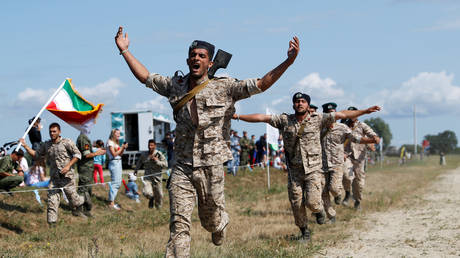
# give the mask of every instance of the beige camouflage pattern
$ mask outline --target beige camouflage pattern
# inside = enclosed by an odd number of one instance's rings
[[[166,250],[166,257],[189,257],[190,251],[190,239],[191,216],[197,199],[198,203],[198,212],[201,224],[208,232],[217,232],[223,230],[229,222],[229,218],[224,209],[225,205],[224,190],[224,170],[223,165],[211,166],[194,168],[188,165],[177,163],[173,169],[169,188],[170,204],[170,236]]]
[[[163,196],[162,185],[162,172],[168,167],[166,158],[160,151],[156,150],[151,154],[147,153],[143,153],[137,163],[135,171],[137,171],[143,164],[145,169],[144,178],[144,182],[143,195],[149,199],[154,198],[154,205],[161,208]],[[153,157],[157,157],[159,159],[154,161]]]
[[[176,161],[196,167],[219,165],[231,159],[232,155],[228,146],[229,136],[229,132],[231,125],[231,118],[235,111],[234,105],[236,101],[250,97],[250,96],[262,92],[257,86],[257,79],[238,80],[231,78],[213,78],[204,89],[195,95],[193,103],[196,108],[198,123],[194,124],[192,120],[191,112],[194,110],[191,105],[185,105],[180,109],[175,117],[177,125],[175,132],[176,135],[175,146]],[[146,82],[146,86],[161,95],[167,97],[172,107],[174,107],[189,89],[188,76],[182,77],[183,76],[166,77],[156,74],[150,74]],[[197,83],[201,84],[203,81]]]
[[[326,179],[326,187],[330,193],[333,197],[340,196],[342,192],[343,186],[343,182],[342,184],[344,172],[344,164],[340,165],[342,166],[335,166],[335,167],[324,170]]]
[[[346,158],[343,168],[344,168],[343,175],[343,181],[342,179],[344,191],[346,191],[351,192],[351,188],[352,184],[354,178],[353,165],[350,159],[348,158]]]
[[[328,168],[332,168],[338,166],[343,166],[344,160],[344,144],[347,139],[349,139],[354,143],[359,143],[361,140],[361,136],[356,134],[352,134],[352,130],[346,125],[342,123],[336,123],[336,122],[332,124],[332,127],[327,127],[323,128],[322,133],[322,137],[321,141],[322,147],[322,153],[323,167],[326,171]]]
[[[78,195],[76,186],[75,185],[75,179],[73,176],[69,177],[66,175],[59,178],[55,178],[50,181],[49,185],[49,189],[56,188],[63,188],[65,194],[69,201],[71,207],[74,208],[80,206],[84,203],[84,197],[79,195]],[[59,189],[52,190],[48,190],[48,194],[47,221],[49,223],[53,223],[57,221],[58,217],[58,210],[60,203],[62,191]]]
[[[351,142],[345,146],[345,151],[351,153],[350,159],[354,160],[358,160],[362,161],[366,159],[367,155],[366,156],[367,152],[366,150],[367,148],[366,144],[361,144],[355,142]],[[356,135],[363,137],[365,136],[369,138],[372,138],[378,135],[366,124],[360,121],[356,121],[354,126],[352,129],[353,134]]]
[[[71,160],[73,158],[81,159],[81,153],[73,142],[70,139],[60,138],[55,144],[50,140],[49,140],[40,145],[39,149],[36,153],[35,159],[45,158],[48,162],[50,170],[50,178],[49,189],[56,188],[63,188],[64,191],[72,207],[77,207],[83,204],[84,198],[77,194],[75,183],[75,176],[73,167],[64,175],[60,173],[61,169],[67,165]],[[48,198],[47,219],[49,223],[57,222],[61,190],[48,190]]]
[[[269,124],[278,129],[282,135],[288,160],[288,165],[294,167],[303,166],[304,170],[306,174],[310,173],[314,171],[318,171],[322,169],[322,158],[320,137],[320,133],[322,129],[329,126],[335,122],[335,113],[320,114],[315,112],[310,114],[300,123],[296,120],[294,113],[289,115],[284,113],[280,115],[272,115]],[[302,135],[301,134],[297,143],[296,142],[297,134],[303,122],[305,125]]]
[[[321,178],[322,194],[322,198],[324,209],[326,213],[326,214],[329,219],[336,216],[336,212],[331,203],[328,184],[329,186],[330,184],[330,178],[331,180],[329,173],[321,173]]]
[[[322,197],[322,186],[321,182],[322,174],[320,170],[315,171],[305,174],[305,170],[301,167],[290,167],[288,171],[288,192],[292,210],[294,215],[295,223],[299,228],[307,227],[307,223],[308,221],[306,208],[309,208],[314,214],[323,210]]]
[[[362,196],[363,190],[365,183],[365,177],[366,177],[364,169],[365,164],[365,160],[361,161],[352,160],[353,165],[354,177],[353,181],[352,182],[352,188],[353,198],[357,201],[361,202],[362,200]]]

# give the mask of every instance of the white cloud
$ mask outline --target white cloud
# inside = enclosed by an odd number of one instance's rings
[[[319,74],[315,72],[306,76],[297,83],[292,89],[294,91],[299,91],[308,94],[311,98],[313,103],[320,106],[322,102],[323,103],[331,101],[342,102],[348,102],[351,96],[347,96],[345,92],[333,79],[329,78],[321,78]]]
[[[386,89],[364,99],[365,104],[378,104],[383,106],[383,113],[392,116],[412,116],[414,103],[416,105],[417,113],[425,116],[437,115],[441,113],[448,114],[458,114],[460,109],[460,87],[453,84],[454,75],[443,72],[422,72],[403,83],[397,88],[390,90]]]
[[[170,111],[172,111],[171,110],[170,106],[165,98],[161,96],[156,96],[154,99],[138,103],[135,104],[135,108],[138,109],[145,109],[150,110],[161,113],[166,113]]]
[[[111,103],[119,94],[119,88],[124,86],[123,82],[117,78],[111,78],[104,82],[100,83],[93,87],[86,87],[80,88],[74,85],[75,88],[79,93],[83,97],[94,104],[103,103]],[[49,99],[56,89],[50,89],[46,90],[42,89],[37,89],[27,88],[19,93],[18,94],[16,100],[14,101],[14,105],[21,105],[25,104],[28,106],[32,106],[34,107],[43,105]]]

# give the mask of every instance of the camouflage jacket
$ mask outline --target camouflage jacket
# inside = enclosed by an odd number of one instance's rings
[[[366,154],[367,145],[366,144],[362,144],[351,142],[345,145],[345,152],[350,153],[350,157],[352,160],[361,161],[365,160],[367,155]],[[365,136],[371,138],[378,135],[366,124],[362,122],[358,121],[357,120],[352,130],[353,134],[354,134],[358,135],[362,137]]]
[[[231,118],[235,111],[234,105],[236,101],[250,97],[250,96],[262,92],[257,86],[257,79],[238,80],[231,78],[214,78],[209,82],[205,88],[195,95],[198,119],[197,124],[193,123],[191,115],[190,102],[182,107],[174,117],[177,125],[175,130],[176,136],[174,148],[177,162],[197,167],[219,165],[232,158],[231,152],[229,148],[229,138],[230,134]],[[188,75],[184,77],[180,76],[166,77],[156,74],[150,74],[146,82],[146,86],[161,95],[167,97],[173,108],[189,90]],[[203,81],[196,83],[203,83]]]
[[[144,165],[145,175],[157,174],[163,170],[168,167],[167,161],[164,155],[160,151],[156,150],[155,150],[151,156],[149,153],[150,152],[146,152],[141,155],[138,161],[136,166],[135,171],[139,170],[142,165]],[[158,159],[157,161],[152,158],[156,156]],[[161,174],[159,174],[158,177],[161,177]]]
[[[77,162],[78,172],[81,173],[88,172],[92,173],[94,168],[94,158],[86,158],[85,156],[91,153],[92,153],[92,146],[91,141],[88,137],[87,135],[81,133],[78,137],[76,141],[76,145],[82,156],[80,160]]]
[[[251,145],[251,143],[250,139],[243,137],[241,137],[239,141],[240,146],[241,148],[241,152],[248,153],[249,153]]]
[[[308,115],[302,122],[298,122],[294,114],[289,115],[284,113],[280,115],[272,115],[269,123],[274,127],[278,128],[283,138],[285,150],[287,153],[288,163],[290,167],[303,167],[306,174],[323,169],[322,168],[321,146],[320,137],[321,130],[335,122],[335,113],[321,114],[315,112]],[[299,137],[296,144],[297,134],[303,123],[305,126],[303,132]]]
[[[342,123],[334,123],[332,128],[323,128],[321,141],[322,147],[322,155],[323,169],[331,168],[337,166],[343,165],[345,161],[344,158],[344,144],[347,139],[350,139],[352,142],[359,143],[361,139],[361,136],[354,134],[352,134],[352,130],[346,125]]]
[[[13,171],[13,169],[15,169],[19,166],[18,163],[13,161],[10,155],[6,155],[6,156],[0,158],[0,172],[12,173]]]
[[[72,158],[77,157],[75,158],[81,159],[81,154],[76,146],[70,139],[62,138],[60,137],[59,141],[55,143],[52,142],[52,140],[49,140],[40,145],[39,151],[36,151],[35,159],[45,158],[49,163],[50,175],[51,179],[56,178],[60,178],[64,177],[64,175],[60,174],[60,170],[64,167],[70,162]],[[72,166],[70,171],[66,173],[65,177],[72,178],[74,177],[74,170]]]

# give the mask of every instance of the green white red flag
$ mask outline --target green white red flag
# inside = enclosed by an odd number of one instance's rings
[[[96,121],[97,116],[102,109],[103,104],[98,104],[95,106],[90,102],[83,98],[74,88],[71,82],[71,79],[66,79],[63,86],[53,99],[47,106],[46,109],[69,124],[69,125],[86,134],[90,132],[91,127]]]

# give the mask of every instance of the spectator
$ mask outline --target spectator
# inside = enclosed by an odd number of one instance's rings
[[[127,197],[136,201],[136,203],[140,203],[139,195],[138,191],[138,187],[136,183],[137,177],[132,173],[130,173],[128,177],[128,182],[127,186],[128,188],[126,192]]]
[[[11,189],[19,185],[23,182],[23,172],[18,164],[22,158],[23,160],[24,153],[22,149],[17,150],[19,151],[14,151],[9,155],[0,158],[0,188],[8,192]],[[18,176],[12,174],[13,169],[16,169],[18,172]]]
[[[108,206],[116,210],[120,210],[120,206],[114,202],[122,181],[122,162],[121,158],[124,151],[128,146],[126,142],[120,147],[119,142],[120,134],[120,130],[116,129],[113,129],[110,134],[109,139],[107,145],[107,150],[109,161],[108,167],[111,175],[111,181],[109,184],[110,189],[109,190],[109,194],[108,198],[110,203]]]
[[[42,141],[41,133],[42,125],[40,124],[41,120],[41,118],[38,118],[34,123],[33,127],[30,130],[28,134],[29,136],[29,141],[30,139],[32,149],[37,150],[38,150],[39,147]],[[29,125],[32,123],[35,118],[34,116],[33,118],[29,119]]]
[[[163,141],[167,149],[167,157],[168,167],[169,169],[172,168],[174,160],[174,135],[170,132],[169,131],[166,135],[165,139]]]
[[[255,135],[251,135],[250,146],[250,163],[252,168],[256,160],[256,152],[257,154],[256,148],[255,141],[256,143],[255,139]]]
[[[267,152],[266,145],[267,145],[266,140],[266,134],[260,137],[260,138],[256,143],[257,155],[256,162],[262,167],[264,167],[266,163],[266,156]]]
[[[249,168],[249,170],[252,170],[250,166],[249,167],[250,151],[250,139],[248,139],[247,132],[245,131],[243,131],[243,137],[240,138],[239,142],[241,150],[240,155],[240,164],[243,168],[244,165],[244,169]]]
[[[230,138],[230,146],[233,158],[232,160],[228,162],[228,173],[232,173],[235,177],[238,170],[239,163],[241,147],[239,143],[240,138],[238,135],[237,131],[232,131],[233,135]]]
[[[287,166],[286,165],[283,161],[284,157],[284,154],[282,153],[278,154],[276,154],[273,165],[275,169],[276,168],[277,169],[286,171],[287,170]]]
[[[97,183],[97,178],[99,174],[100,182],[100,183],[104,183],[103,170],[103,165],[105,164],[106,160],[106,156],[105,154],[103,155],[98,155],[94,157],[94,170],[93,174],[94,182]],[[104,142],[100,139],[96,141],[96,151],[98,151],[102,149],[104,149]]]
[[[38,187],[40,188],[44,187],[48,187],[49,183],[49,180],[46,180],[45,173],[46,169],[44,160],[42,159],[36,159],[34,162],[33,166],[31,166],[29,170],[27,170],[24,174],[24,181],[26,186]]]

